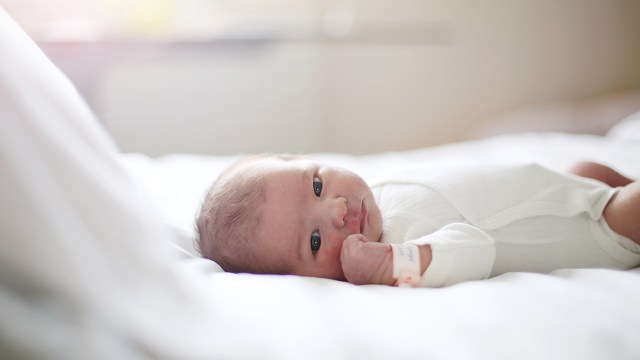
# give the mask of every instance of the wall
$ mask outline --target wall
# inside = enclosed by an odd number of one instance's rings
[[[640,2],[619,0],[515,1],[358,1],[309,1],[296,8],[306,16],[305,26],[259,27],[210,41],[178,42],[137,41],[85,43],[43,42],[44,49],[74,80],[124,151],[145,152],[154,155],[175,152],[224,154],[272,151],[303,152],[332,151],[358,154],[420,147],[467,139],[496,118],[522,108],[540,104],[577,101],[612,92],[640,88]],[[278,1],[282,10],[287,1]]]

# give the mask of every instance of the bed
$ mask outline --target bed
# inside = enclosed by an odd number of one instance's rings
[[[488,280],[464,283],[441,289],[415,289],[355,285],[326,279],[225,273],[213,262],[199,258],[193,246],[193,217],[206,187],[236,157],[177,154],[159,158],[120,153],[70,83],[0,9],[0,193],[1,197],[0,280],[0,349],[1,358],[214,359],[388,359],[636,359],[640,357],[640,270],[618,271],[603,269],[558,270],[551,274],[509,273]],[[640,178],[640,114],[620,122],[605,136],[535,133],[503,136],[410,151],[359,156],[323,153],[308,156],[353,169],[366,179],[387,168],[421,161],[490,163],[508,160],[535,161],[560,170],[575,161],[587,159],[603,162],[632,177]]]

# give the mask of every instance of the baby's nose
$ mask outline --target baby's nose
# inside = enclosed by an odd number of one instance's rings
[[[335,226],[341,227],[345,225],[345,219],[348,213],[347,200],[342,197],[338,197],[332,201],[332,207],[331,211],[333,220]]]

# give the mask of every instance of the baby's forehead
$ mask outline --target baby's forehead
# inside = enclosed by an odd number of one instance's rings
[[[309,189],[312,189],[313,175],[322,165],[315,161],[303,158],[298,158],[289,160],[285,160],[278,158],[255,159],[254,165],[241,170],[244,174],[239,177],[238,185],[244,182],[242,180],[252,179],[249,182],[261,187],[263,192],[263,204],[267,202],[273,203],[274,202],[280,203],[289,201],[304,195],[308,185]]]
[[[299,158],[288,160],[277,158],[267,158],[263,159],[258,159],[245,169],[249,171],[254,171],[258,174],[268,177],[289,176],[295,176],[310,170],[319,166],[318,162],[309,159]]]

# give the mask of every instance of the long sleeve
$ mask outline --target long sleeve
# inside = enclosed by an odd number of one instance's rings
[[[476,227],[462,223],[455,223],[446,226],[433,233],[407,242],[419,245],[430,244],[432,252],[432,259],[425,272],[420,283],[420,287],[439,287],[451,285],[465,281],[485,279],[489,277],[495,261],[496,253],[495,241],[484,232]]]

